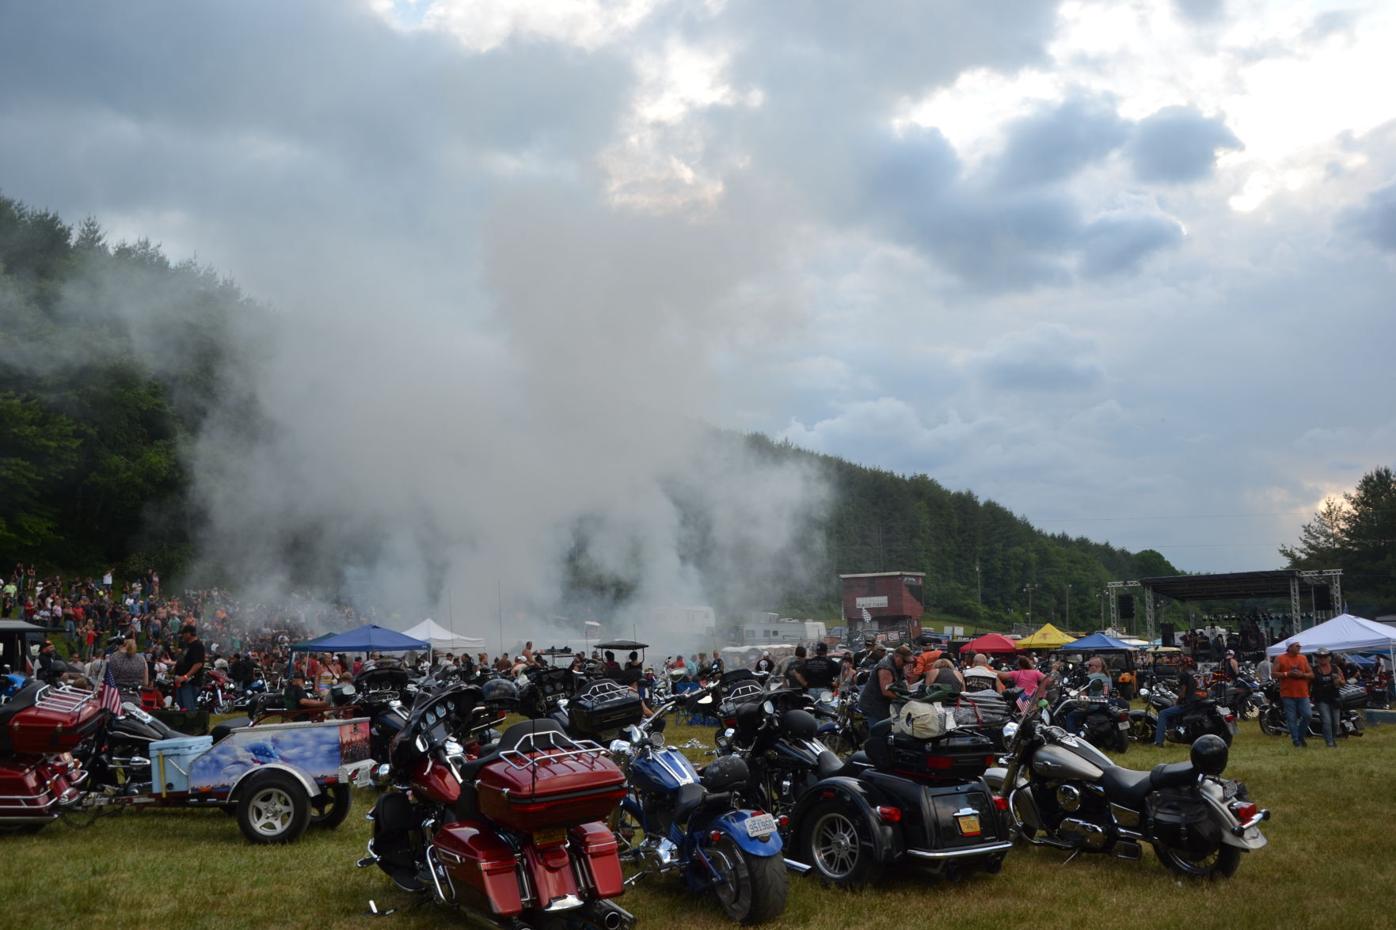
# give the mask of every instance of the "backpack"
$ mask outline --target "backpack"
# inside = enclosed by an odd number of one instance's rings
[[[892,718],[891,729],[894,735],[907,736],[919,740],[930,739],[942,736],[955,727],[954,716],[939,705],[920,701],[909,701],[898,710]]]

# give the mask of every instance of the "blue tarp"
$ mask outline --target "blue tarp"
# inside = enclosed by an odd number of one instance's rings
[[[346,632],[324,636],[291,646],[292,651],[331,652],[389,652],[414,650],[427,651],[430,647],[429,643],[377,625],[369,624]]]
[[[1095,632],[1062,647],[1059,651],[1066,652],[1134,651],[1134,648],[1101,632]]]

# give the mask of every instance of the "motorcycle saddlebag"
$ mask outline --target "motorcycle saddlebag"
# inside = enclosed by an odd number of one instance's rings
[[[995,762],[993,741],[979,732],[957,730],[937,739],[921,740],[895,734],[892,739],[892,757],[894,771],[919,781],[959,780],[979,778]]]
[[[1222,840],[1220,826],[1213,817],[1206,801],[1202,799],[1193,787],[1165,789],[1151,793],[1148,799],[1148,808],[1153,821],[1155,834],[1165,845],[1199,856],[1204,856],[1218,848]]]
[[[509,752],[481,768],[476,781],[479,809],[488,819],[508,828],[531,832],[553,831],[590,821],[605,821],[625,794],[625,776],[597,747],[591,750],[548,750],[537,752]]]
[[[624,890],[624,877],[619,856],[619,847],[614,833],[600,822],[591,822],[570,828],[571,842],[579,855],[579,862],[586,883],[598,898],[618,897]]]
[[[519,863],[512,848],[486,825],[478,821],[464,820],[445,825],[434,835],[433,844],[437,856],[450,875],[458,895],[464,904],[477,906],[499,916],[516,916],[523,908],[517,871]]]
[[[0,765],[0,825],[13,818],[33,818],[56,815],[53,806],[61,800],[72,800],[68,766],[61,763],[56,765],[46,761],[28,762],[21,760],[10,760]]]
[[[1368,697],[1366,689],[1362,685],[1350,684],[1341,688],[1339,692],[1339,706],[1345,709],[1360,709],[1366,706]]]
[[[569,701],[567,707],[570,731],[582,736],[600,738],[616,734],[626,727],[639,723],[642,718],[642,703],[638,693],[609,680],[598,680],[590,683]]]

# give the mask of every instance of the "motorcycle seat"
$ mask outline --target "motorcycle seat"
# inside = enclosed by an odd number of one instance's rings
[[[1148,771],[1139,771],[1117,766],[1113,766],[1104,770],[1101,782],[1109,799],[1124,806],[1142,810],[1146,796],[1153,790],[1152,773]]]
[[[1150,773],[1152,786],[1156,789],[1179,787],[1184,787],[1193,783],[1196,779],[1197,773],[1191,762],[1177,762],[1157,765]]]
[[[701,784],[690,783],[679,786],[673,814],[674,823],[681,825],[685,824],[689,818],[700,807],[707,796],[707,791]]]
[[[858,750],[848,758],[842,768],[832,774],[840,776],[855,777],[873,766],[872,761],[864,750]]]

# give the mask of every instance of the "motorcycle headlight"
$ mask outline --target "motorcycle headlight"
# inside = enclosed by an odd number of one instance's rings
[[[1009,721],[1004,726],[1002,731],[1005,741],[1012,741],[1016,736],[1020,725],[1014,721]]]

